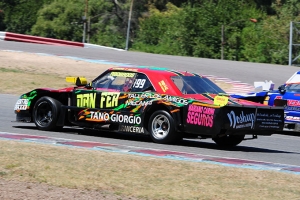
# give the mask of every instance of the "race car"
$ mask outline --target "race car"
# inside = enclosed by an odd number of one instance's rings
[[[255,139],[259,135],[270,135],[275,132],[283,129],[284,112],[283,107],[273,107],[245,100],[231,98],[219,87],[206,77],[185,71],[177,71],[165,68],[147,67],[118,67],[108,69],[89,83],[84,77],[67,77],[65,81],[75,83],[75,87],[59,89],[40,88],[21,95],[14,108],[17,122],[34,122],[38,129],[46,131],[62,130],[62,126],[76,126],[89,130],[110,131],[149,135],[154,142],[161,143],[173,143],[185,138],[197,138],[201,139],[212,138],[215,143],[224,147],[236,146],[245,139]]]
[[[230,96],[235,98],[251,100],[251,101],[258,102],[265,104],[265,105],[274,106],[275,100],[277,103],[276,105],[284,106],[285,112],[285,120],[284,131],[300,132],[300,71],[297,71],[287,80],[285,84],[279,86],[277,90],[274,90],[274,83],[271,81],[259,82],[255,82],[254,85],[256,88],[261,87],[263,91],[244,94],[235,94]]]

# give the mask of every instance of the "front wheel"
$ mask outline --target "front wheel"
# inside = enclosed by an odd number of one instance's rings
[[[213,140],[218,146],[223,147],[232,147],[236,146],[241,143],[244,139],[245,135],[243,134],[239,135],[227,135],[219,137],[212,138]]]
[[[163,110],[158,110],[153,113],[150,118],[148,128],[152,140],[157,143],[173,143],[181,139],[180,135],[179,133],[175,131],[175,125],[174,120],[170,114],[167,111]]]
[[[53,131],[58,130],[63,127],[60,127],[56,126],[59,117],[61,106],[62,104],[58,101],[57,100],[50,97],[45,96],[38,99],[34,106],[33,111],[33,120],[38,129],[48,131]]]

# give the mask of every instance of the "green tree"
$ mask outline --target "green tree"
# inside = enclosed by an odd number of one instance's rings
[[[192,5],[188,3],[179,8],[169,3],[166,11],[160,11],[154,8],[150,11],[150,15],[140,19],[140,27],[138,31],[137,43],[133,46],[137,50],[149,51],[154,53],[161,52],[168,54],[213,58],[220,58],[221,40],[221,26],[225,24],[226,30],[226,37],[225,54],[228,59],[239,59],[240,50],[244,47],[241,41],[241,34],[243,29],[248,26],[252,26],[252,24],[247,22],[251,18],[259,17],[263,14],[255,9],[255,4],[237,0],[229,0],[225,2],[221,1],[206,1],[196,2]]]
[[[103,7],[97,11],[100,15],[95,13],[95,16],[98,15],[91,27],[92,29],[92,33],[91,42],[94,43],[112,47],[123,48],[125,47],[125,43],[127,23],[130,3],[129,1],[127,2],[111,0],[111,1],[106,2],[105,7]],[[133,14],[132,26],[131,30],[135,29],[135,11]]]
[[[243,39],[245,46],[243,52],[246,61],[266,63],[285,64],[289,63],[288,62],[289,41],[290,21],[300,22],[300,2],[297,0],[292,0],[284,2],[279,0],[272,4],[272,9],[277,12],[275,15],[266,17],[258,23],[256,30],[251,30],[245,29],[243,33]]]
[[[11,32],[28,34],[29,33],[32,26],[36,23],[38,9],[39,10],[46,2],[47,4],[48,0],[3,0],[0,5],[2,7],[1,10],[3,10],[4,17],[3,21],[5,26],[5,30]]]
[[[4,11],[2,10],[4,6],[3,7],[3,3],[0,2],[0,31],[4,31],[5,30],[4,15]]]
[[[78,0],[56,0],[45,6],[40,10],[39,10],[36,24],[32,28],[31,34],[45,37],[61,39],[75,41],[79,41],[82,37],[82,18],[84,11],[84,5],[82,1]]]
[[[130,47],[135,50],[155,53],[220,59],[221,53],[221,28],[224,24],[224,53],[225,59],[258,62],[286,64],[288,59],[289,25],[291,21],[300,21],[300,0],[228,0],[224,1],[210,0],[134,0],[130,31]],[[0,5],[0,26],[0,30],[75,41],[82,41],[83,31],[83,25],[82,16],[87,15],[87,36],[92,43],[120,48],[124,48],[127,34],[129,11],[132,0],[1,0]],[[250,17],[258,19],[258,23],[255,24],[249,21]]]

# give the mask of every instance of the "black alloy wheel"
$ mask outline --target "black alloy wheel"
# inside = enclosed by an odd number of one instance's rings
[[[33,111],[33,120],[38,129],[48,131],[53,131],[61,129],[62,127],[56,125],[59,117],[61,106],[62,104],[58,101],[57,100],[50,97],[45,96],[38,99],[34,106]]]

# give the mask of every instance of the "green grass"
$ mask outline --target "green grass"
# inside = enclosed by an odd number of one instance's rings
[[[16,69],[12,69],[0,67],[0,72],[8,72],[19,73],[23,73],[24,71]]]
[[[40,183],[45,183],[49,185],[61,187],[82,189],[86,191],[109,191],[118,195],[140,197],[153,200],[170,199],[170,200],[223,199],[279,200],[286,199],[299,199],[300,195],[300,176],[298,175],[269,171],[235,168],[203,163],[198,163],[129,155],[84,149],[80,148],[72,148],[40,144],[0,140],[0,177],[8,180],[12,179],[22,181],[26,181]]]

